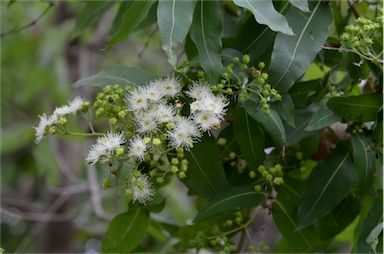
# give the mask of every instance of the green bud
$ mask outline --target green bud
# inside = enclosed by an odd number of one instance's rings
[[[124,154],[124,147],[118,147],[115,151],[116,155],[118,156]]]
[[[267,181],[271,181],[273,178],[274,177],[270,174],[269,174],[265,176],[265,178]]]
[[[156,182],[160,184],[164,182],[164,178],[162,177],[157,177],[156,180]]]
[[[48,129],[48,133],[53,135],[53,134],[57,133],[55,132],[57,131],[55,126],[49,126]]]
[[[136,169],[133,173],[133,176],[136,177],[140,177],[141,176],[141,172],[137,170]]]
[[[264,89],[269,91],[271,88],[270,84],[266,84],[264,87]]]
[[[304,155],[300,152],[296,152],[296,154],[295,155],[298,160],[302,160],[303,156]]]
[[[248,64],[250,61],[250,56],[246,54],[247,55],[243,55],[243,63]]]
[[[123,110],[119,112],[118,115],[120,118],[124,118],[126,115],[126,111]]]
[[[261,79],[262,78],[265,80],[267,80],[269,76],[267,73],[262,73],[261,75]]]
[[[186,176],[185,172],[182,171],[178,173],[178,177],[181,179],[185,178]]]
[[[272,173],[275,174],[277,171],[278,170],[274,167],[272,167],[268,170]]]
[[[245,70],[249,67],[245,64],[241,64],[240,66],[241,70]]]
[[[269,96],[270,95],[270,91],[268,90],[263,90],[262,92],[264,96]]]
[[[240,61],[239,57],[234,57],[233,60],[234,63],[239,63]]]
[[[265,83],[265,79],[261,77],[259,78],[258,78],[257,82],[260,84],[264,84]]]
[[[153,138],[152,143],[154,146],[158,146],[162,143],[160,139],[158,138]]]
[[[247,97],[241,94],[240,94],[239,98],[239,102],[243,103],[244,102],[247,100]]]
[[[113,117],[114,118],[109,119],[109,123],[112,125],[113,125],[117,124],[118,120],[117,119]]]
[[[152,139],[149,137],[144,137],[143,140],[145,144],[147,144],[151,143]]]
[[[172,158],[171,163],[173,165],[178,165],[179,164],[179,160],[176,158]]]
[[[218,87],[219,90],[221,90],[225,87],[224,86],[223,84],[219,84]]]
[[[259,68],[262,69],[265,67],[265,63],[264,62],[260,62],[258,65]]]
[[[174,166],[171,166],[171,172],[176,174],[179,170],[178,167]]]
[[[197,77],[200,78],[204,78],[205,75],[203,71],[198,71],[197,73]]]
[[[233,92],[232,88],[227,88],[226,91],[228,94],[233,94]]]
[[[133,194],[133,191],[130,189],[126,189],[125,192],[125,196],[129,199],[131,199]]]
[[[104,178],[102,185],[103,189],[107,189],[111,187],[111,185],[110,178],[106,178],[105,180]]]
[[[81,111],[84,112],[88,111],[89,107],[89,103],[90,104],[88,101],[84,101],[82,107],[81,106]]]
[[[227,143],[227,140],[224,138],[219,138],[217,142],[218,145],[223,146]]]
[[[276,94],[275,96],[275,100],[280,101],[281,101],[282,98],[280,94]]]
[[[229,78],[229,74],[225,72],[224,74],[223,72],[223,77],[224,79],[228,79]],[[226,82],[226,80],[223,81]]]
[[[257,170],[261,173],[265,171],[265,166],[264,165],[260,165]]]
[[[256,177],[256,174],[253,170],[249,172],[250,179],[251,177],[252,179]]]
[[[211,88],[212,92],[213,90],[214,92],[218,90],[218,87],[215,85],[214,84]]]
[[[185,172],[188,170],[188,165],[181,165],[181,170]]]
[[[65,117],[61,117],[58,122],[59,125],[65,125],[67,123],[67,119]]]
[[[262,186],[260,185],[256,185],[255,184],[254,189],[256,192],[261,192],[262,190]]]
[[[235,159],[236,157],[236,153],[232,152],[229,154],[229,158],[231,159]]]

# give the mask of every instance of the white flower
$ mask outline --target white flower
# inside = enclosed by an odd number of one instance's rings
[[[145,98],[151,101],[156,102],[160,101],[163,96],[163,92],[159,85],[158,85],[156,81],[152,81],[149,85],[144,88],[143,91],[145,94]]]
[[[135,115],[135,120],[138,128],[138,132],[143,133],[148,133],[152,131],[157,130],[157,122],[155,114],[154,115],[155,111],[151,110],[150,110],[146,112],[139,112],[136,114]]]
[[[149,180],[148,176],[144,175],[142,175],[138,177],[133,177],[131,183],[132,194],[132,198],[134,202],[137,201],[145,205],[145,204],[153,198],[150,197],[154,195],[154,190],[152,185]]]
[[[127,96],[126,94],[126,101],[128,105],[129,110],[133,111],[137,111],[146,109],[148,106],[148,102],[146,98],[146,92],[144,88],[139,88],[135,90],[130,92]]]
[[[181,84],[179,79],[172,76],[170,77],[165,78],[162,80],[158,80],[156,83],[160,90],[161,89],[163,97],[164,96],[168,96],[172,97],[177,95],[177,94],[181,92],[182,88]]]
[[[211,91],[211,90],[207,84],[200,84],[195,82],[189,89],[186,93],[189,97],[196,99],[200,99],[206,97],[204,96],[209,96],[213,95]]]
[[[80,97],[79,96],[74,99],[74,100],[70,102],[66,105],[56,108],[53,114],[54,115],[55,115],[58,117],[64,116],[64,115],[76,113],[77,111],[81,109],[84,103],[84,100]]]
[[[147,147],[143,139],[139,136],[135,136],[130,142],[128,155],[135,157],[139,160],[143,160]]]
[[[37,127],[33,127],[35,128],[35,143],[39,143],[41,140],[45,135],[48,128],[53,125],[57,123],[58,119],[55,115],[49,117],[48,118],[46,114],[42,114],[44,115],[39,116],[40,120],[39,124]]]
[[[212,94],[201,98],[195,102],[191,104],[191,111],[192,113],[196,113],[198,111],[206,111],[211,112],[217,115],[218,116],[223,116],[225,112],[225,108],[228,104],[228,102],[225,102],[225,98],[221,96],[216,96]],[[193,104],[195,103],[196,105]]]
[[[175,117],[175,109],[171,106],[164,104],[159,104],[156,109],[154,115],[158,123],[162,123],[173,122]]]
[[[168,133],[168,136],[170,140],[171,144],[171,146],[176,148],[181,147],[182,147],[188,150],[189,149],[193,146],[193,142],[197,140],[201,135],[195,123],[192,121],[186,118],[181,118],[176,124],[173,130]]]
[[[202,111],[193,115],[193,118],[195,122],[199,127],[202,131],[207,131],[219,125],[221,121],[221,118],[220,118],[215,114],[213,112],[207,111]]]
[[[91,164],[95,164],[96,162],[100,161],[103,163],[108,162],[111,158],[115,150],[125,143],[126,141],[124,137],[123,133],[118,133],[108,132],[105,136],[101,137],[98,138],[96,144],[92,145],[90,148],[88,155],[86,159],[87,163]]]

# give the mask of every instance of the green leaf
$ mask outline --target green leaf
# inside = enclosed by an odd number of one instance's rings
[[[108,85],[118,84],[124,86],[130,84],[135,86],[139,86],[143,85],[153,79],[155,78],[146,71],[136,68],[123,65],[114,65],[94,75],[77,81],[74,85],[74,87],[89,86],[104,87]]]
[[[131,4],[123,5],[125,9],[126,8],[120,21],[115,23],[116,27],[112,27],[112,32],[107,47],[111,47],[120,42],[128,38],[129,34],[142,22],[147,15],[151,7],[156,1],[143,1],[135,0]]]
[[[168,61],[172,66],[176,66],[176,57],[172,49],[175,46],[179,43],[183,42],[190,28],[196,3],[196,0],[179,1],[175,0],[160,0],[158,5],[157,12],[157,17],[159,28],[161,34],[162,40],[162,47],[165,51],[168,57]]]
[[[134,206],[127,212],[120,214],[113,218],[111,222],[103,239],[101,248],[103,253],[124,253],[132,251],[139,243],[147,228],[149,220],[149,215],[142,207],[138,206]]]
[[[309,12],[309,10],[308,1],[306,0],[289,0],[290,3],[294,6],[299,9],[303,12]]]
[[[265,114],[262,110],[258,110],[254,102],[249,100],[242,104],[247,113],[254,119],[262,125],[264,129],[270,136],[276,146],[282,146],[286,141],[286,135],[284,126],[281,119],[276,111],[271,108],[269,114]]]
[[[247,112],[238,105],[237,105],[233,112],[234,120],[234,133],[237,143],[239,146],[242,154],[246,160],[252,168],[257,168],[257,166],[263,162],[265,156],[264,151],[265,141],[264,134],[259,124],[247,114]]]
[[[252,186],[245,186],[233,187],[215,195],[210,201],[209,203],[202,208],[194,219],[195,222],[210,218],[223,213],[237,211],[244,208],[254,207],[260,204],[261,201],[264,200],[264,196],[262,194],[255,192]]]
[[[359,121],[363,122],[372,121],[377,119],[378,112],[382,105],[382,94],[365,94],[356,96],[340,97],[333,97],[328,100],[327,105],[333,112],[345,119],[353,121]]]
[[[321,108],[315,113],[310,117],[308,124],[304,130],[307,131],[313,131],[322,129],[328,127],[332,124],[341,120],[340,117],[336,116],[332,111],[325,107]]]
[[[367,137],[362,136],[358,134],[353,134],[351,140],[352,140],[353,154],[353,159],[354,165],[356,172],[356,180],[360,187],[369,187],[372,181],[373,174],[375,167],[375,154],[371,151],[370,147],[370,143],[371,143]]]
[[[294,37],[283,34],[278,34],[275,40],[274,47],[272,52],[270,69],[270,76],[271,84],[279,90],[282,91],[286,91],[303,75],[314,59],[316,55],[321,49],[327,38],[328,34],[328,28],[332,20],[329,9],[326,5],[319,1],[312,4],[311,13],[303,13],[295,8],[291,8],[287,15],[287,19],[295,33]]]
[[[305,227],[312,224],[332,211],[337,206],[347,193],[351,187],[354,179],[353,168],[347,148],[342,144],[341,144],[322,161],[320,161],[312,171],[311,174],[303,191],[301,204],[298,210],[299,227]]]
[[[112,24],[111,30],[109,32],[110,35],[116,33],[120,26],[124,17],[124,13],[133,2],[134,1],[121,1],[118,10]]]
[[[275,103],[272,106],[287,123],[292,126],[295,127],[295,106],[289,94],[287,93],[282,95],[282,100]]]
[[[112,1],[88,1],[82,9],[77,15],[76,22],[73,34],[74,38],[80,35],[89,27],[95,24],[102,16],[105,11],[112,7],[112,5],[116,2]]]
[[[186,154],[189,164],[187,175],[184,182],[192,192],[197,194],[202,197],[209,199],[217,193],[227,188],[228,183],[227,182],[223,166],[221,162],[219,151],[215,139],[212,137],[204,136],[199,143],[195,144],[191,151]]]
[[[249,0],[234,0],[234,3],[239,6],[247,9],[252,12],[257,22],[261,24],[267,25],[271,30],[289,35],[293,35],[294,33],[290,27],[285,17],[275,10],[272,0],[255,1]]]
[[[191,38],[197,48],[199,55],[199,60],[202,67],[205,71],[209,82],[213,84],[216,82],[221,74],[223,67],[221,59],[222,41],[221,39],[222,35],[222,20],[221,1],[206,1],[200,0],[195,11],[190,33]]]

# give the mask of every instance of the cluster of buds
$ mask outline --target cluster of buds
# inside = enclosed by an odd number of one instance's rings
[[[260,165],[257,170],[260,174],[263,180],[272,186],[274,185],[278,186],[284,183],[283,176],[282,178],[283,174],[282,168],[280,164],[277,164],[267,169],[264,165]],[[263,190],[263,189],[262,185],[258,184],[254,186],[255,191],[260,192]],[[250,178],[254,178],[257,176],[256,172],[252,170],[249,173]]]

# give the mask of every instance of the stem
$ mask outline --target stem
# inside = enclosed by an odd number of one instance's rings
[[[245,227],[244,229],[241,233],[241,234],[238,245],[237,250],[238,253],[241,253],[243,248],[243,246],[245,242],[246,230],[247,230]]]
[[[80,136],[101,136],[105,135],[101,133],[92,132],[94,133],[86,133],[74,132],[70,131],[66,131],[62,134],[65,135]]]

